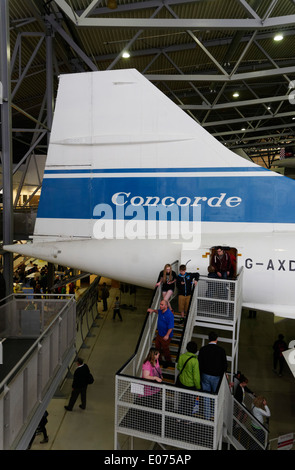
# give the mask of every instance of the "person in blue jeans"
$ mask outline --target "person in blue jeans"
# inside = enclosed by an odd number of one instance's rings
[[[151,314],[153,312],[158,314],[157,328],[158,332],[155,341],[155,345],[156,349],[160,352],[160,357],[163,355],[166,361],[162,362],[164,367],[168,367],[173,365],[171,357],[171,353],[169,347],[171,340],[173,336],[174,320],[174,315],[168,307],[168,303],[165,299],[160,302],[160,309],[154,309],[150,308],[146,310]]]
[[[216,393],[219,383],[227,369],[227,360],[225,350],[217,344],[218,339],[218,335],[213,331],[209,333],[209,343],[201,348],[198,356],[201,378],[202,392]],[[211,413],[210,398],[205,398],[204,402],[205,406],[204,413],[206,419],[211,419]]]

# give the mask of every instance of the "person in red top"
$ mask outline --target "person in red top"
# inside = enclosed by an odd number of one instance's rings
[[[223,279],[227,279],[230,277],[231,267],[232,269],[231,260],[229,255],[221,246],[217,247],[216,252],[213,256],[212,258],[211,265],[214,267],[218,277]]]

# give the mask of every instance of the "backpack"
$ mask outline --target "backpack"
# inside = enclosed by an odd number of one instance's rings
[[[88,380],[88,384],[93,384],[94,382],[94,378],[92,374],[90,373],[89,372]]]

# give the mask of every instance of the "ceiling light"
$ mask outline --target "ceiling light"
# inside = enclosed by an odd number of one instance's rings
[[[274,37],[274,40],[277,41],[281,41],[283,39],[283,35],[279,33],[278,35],[277,33]]]
[[[124,51],[122,55],[123,58],[130,58],[130,53],[128,51]]]
[[[235,98],[239,97],[239,93],[238,92],[234,92],[233,95],[234,99]]]
[[[117,7],[117,1],[115,0],[108,0],[107,3],[107,8],[112,9],[116,9]]]

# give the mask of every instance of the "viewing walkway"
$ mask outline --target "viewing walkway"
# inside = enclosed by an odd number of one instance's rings
[[[2,364],[0,368],[0,450],[26,449],[28,444],[56,389],[66,371],[75,351],[74,347],[76,335],[76,306],[73,296],[65,296],[64,300],[58,299],[53,295],[49,295],[44,298],[40,295],[34,295],[34,298],[29,299],[22,295],[13,294],[3,299],[0,309],[0,328]]]

